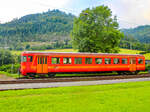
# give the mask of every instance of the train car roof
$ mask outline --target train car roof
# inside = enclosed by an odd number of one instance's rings
[[[44,55],[57,55],[72,56],[77,56],[75,55],[82,56],[86,56],[84,55],[89,56],[100,56],[98,55],[105,56],[138,56],[143,57],[143,55],[137,54],[125,54],[111,53],[88,53],[74,52],[47,52],[33,51],[25,51],[21,53],[24,54],[29,54]]]

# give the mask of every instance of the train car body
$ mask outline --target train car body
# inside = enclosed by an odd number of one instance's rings
[[[113,54],[93,53],[67,53],[47,52],[38,52],[30,51],[26,51],[21,54],[21,74],[25,76],[32,74],[47,74],[66,73],[81,73],[106,72],[110,72],[115,71],[119,73],[124,72],[136,72],[145,70],[145,57],[142,55],[137,55],[117,54]]]

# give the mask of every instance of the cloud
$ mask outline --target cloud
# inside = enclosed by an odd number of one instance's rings
[[[150,0],[1,0],[0,3],[0,22],[3,23],[11,20],[14,18],[19,18],[25,15],[30,14],[37,13],[41,12],[46,11],[49,9],[59,9],[66,12],[70,12],[77,15],[83,10],[89,7],[93,7],[101,5],[108,5],[111,9],[113,13],[113,15],[117,15],[119,23],[120,23],[120,27],[123,28],[135,27],[141,25],[150,24]]]
[[[150,0],[114,0],[112,1],[106,2],[105,4],[109,6],[112,10],[114,15],[117,15],[119,20],[121,28],[122,27],[135,27],[139,25],[141,25],[150,24]]]
[[[25,15],[35,13],[46,11],[49,9],[57,9],[64,8],[65,5],[69,3],[69,0],[3,0],[1,1],[0,2],[0,21],[1,23],[9,21],[13,19],[14,18],[19,18]]]

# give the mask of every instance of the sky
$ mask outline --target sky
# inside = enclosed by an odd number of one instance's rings
[[[59,9],[68,13],[72,13],[78,16],[81,11],[85,9],[91,7],[89,8],[95,7],[101,5],[107,5],[112,11],[113,15],[116,15],[118,18],[118,20],[120,28],[131,28],[136,27],[140,25],[143,25],[150,24],[150,0],[0,0],[0,23],[3,23],[8,22],[16,18],[19,18],[26,15],[31,14],[45,12],[49,10],[55,9]]]

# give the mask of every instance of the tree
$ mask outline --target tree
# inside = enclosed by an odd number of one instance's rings
[[[4,50],[0,50],[0,66],[4,65],[5,64],[10,64],[15,63],[15,58],[11,53],[10,51]]]
[[[27,44],[25,48],[26,49],[30,49],[31,45],[30,47],[30,44]]]
[[[73,29],[71,33],[72,42],[73,44],[73,48],[80,50],[78,51],[81,52],[109,52],[107,53],[114,52],[118,52],[119,49],[118,46],[120,42],[121,37],[125,36],[118,30],[118,25],[117,21],[116,16],[112,18],[112,13],[110,9],[106,6],[99,6],[91,9],[87,8],[87,9],[82,11],[82,13],[80,13],[80,16],[75,18],[74,21]]]

